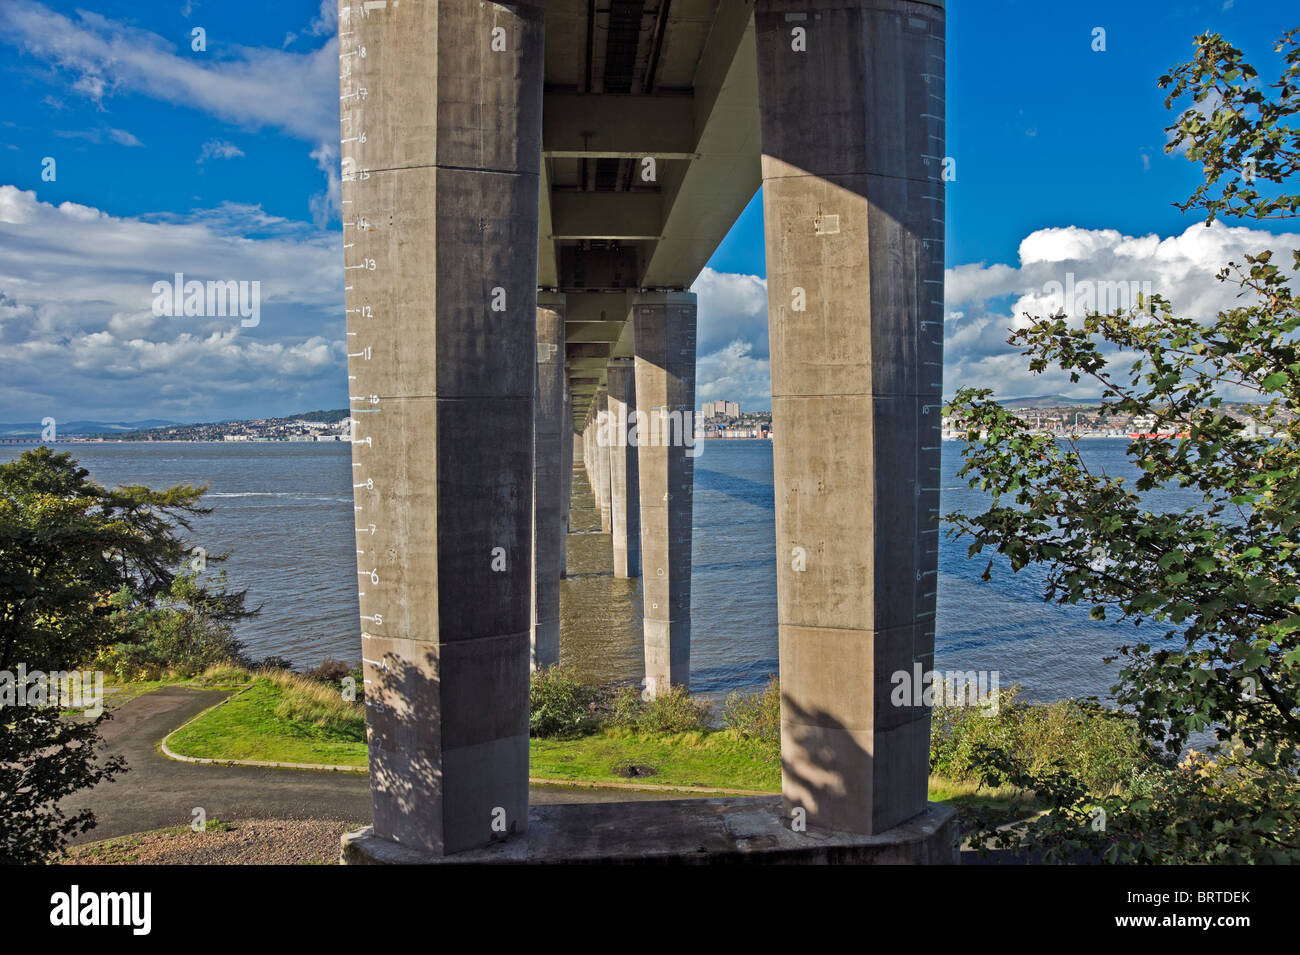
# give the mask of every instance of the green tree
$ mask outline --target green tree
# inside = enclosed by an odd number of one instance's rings
[[[0,671],[12,671],[20,661],[30,669],[63,670],[89,662],[100,649],[140,635],[111,624],[124,605],[116,596],[125,589],[131,606],[152,608],[179,595],[185,605],[216,621],[230,622],[248,615],[244,608],[245,592],[198,585],[177,587],[193,545],[181,535],[192,528],[189,520],[212,510],[199,502],[205,489],[184,485],[158,490],[133,485],[108,489],[93,481],[69,454],[40,447],[0,466]],[[208,555],[205,561],[218,563],[225,555]]]
[[[95,824],[94,813],[87,807],[67,815],[57,804],[62,798],[111,778],[126,768],[121,756],[98,758],[100,718],[88,721],[66,720],[57,707],[7,706],[0,709],[0,864],[42,863],[61,851],[71,837],[90,830]]]
[[[957,534],[970,537],[970,557],[994,549],[1017,571],[1035,563],[1046,570],[1045,600],[1090,606],[1093,618],[1158,623],[1162,637],[1121,647],[1115,702],[1136,717],[1142,733],[1174,755],[1194,732],[1213,731],[1212,749],[1136,779],[1116,793],[1095,793],[1064,769],[1032,771],[1007,751],[990,746],[980,753],[990,782],[1010,782],[1039,791],[1052,810],[1018,830],[981,836],[1005,846],[1026,844],[1049,861],[1092,857],[1107,861],[1300,862],[1300,360],[1296,332],[1300,319],[1287,274],[1300,269],[1300,251],[1292,250],[1290,270],[1277,266],[1269,250],[1226,265],[1216,278],[1240,287],[1239,304],[1205,323],[1176,314],[1163,296],[1111,314],[1091,313],[1075,326],[1062,314],[1033,317],[1010,337],[1037,374],[1052,366],[1100,386],[1103,417],[1154,416],[1155,431],[1187,434],[1182,439],[1137,438],[1127,451],[1142,473],[1134,485],[1088,468],[1075,446],[1030,431],[986,391],[961,390],[946,411],[967,425],[962,475],[991,495],[984,513],[947,515]],[[1197,37],[1195,58],[1159,80],[1170,91],[1166,106],[1190,96],[1168,143],[1203,165],[1205,183],[1179,208],[1254,220],[1297,216],[1300,198],[1292,188],[1300,157],[1300,134],[1290,123],[1300,106],[1300,50],[1293,30],[1275,46],[1287,64],[1278,80],[1265,88],[1238,51],[1214,33]],[[1181,510],[1151,511],[1140,494],[1173,488],[1196,491],[1199,503]],[[1226,414],[1224,397],[1246,392],[1256,401],[1248,424]],[[1272,437],[1257,436],[1258,427],[1277,429]]]
[[[192,517],[210,512],[199,503],[204,489],[182,485],[158,491],[139,486],[105,489],[67,454],[40,447],[0,466],[0,676],[15,684],[19,666],[46,674],[80,668],[112,645],[147,645],[167,655],[193,654],[229,638],[230,624],[246,615],[243,592],[203,583],[183,566],[192,549],[182,535]],[[103,714],[88,720],[73,719],[55,705],[19,705],[16,691],[0,705],[0,862],[38,862],[58,852],[69,838],[95,826],[94,814],[87,808],[68,815],[57,805],[62,798],[112,777],[125,768],[120,757],[101,758],[97,751]]]

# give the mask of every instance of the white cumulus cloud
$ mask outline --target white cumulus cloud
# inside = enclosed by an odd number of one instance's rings
[[[7,369],[0,381],[0,421],[32,421],[49,414],[61,419],[157,416],[181,421],[342,406],[346,403],[342,257],[339,236],[269,215],[258,207],[232,204],[183,216],[117,217],[84,205],[42,203],[33,192],[0,185],[0,348]],[[173,280],[178,271],[185,279],[260,282],[261,321],[256,328],[243,328],[238,317],[174,318],[153,315],[153,283]]]

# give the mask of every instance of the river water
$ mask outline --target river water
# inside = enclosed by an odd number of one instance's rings
[[[194,539],[210,552],[230,552],[225,568],[231,585],[249,590],[249,605],[263,608],[238,631],[252,656],[280,655],[305,668],[327,658],[360,659],[349,445],[326,443],[107,443],[64,445],[103,484],[208,484],[213,514],[196,520]],[[692,689],[712,695],[761,686],[778,669],[772,452],[769,441],[708,441],[695,463],[694,546],[692,589]],[[1042,572],[1032,568],[1013,575],[1005,564],[995,564],[991,582],[979,581],[988,559],[966,559],[967,543],[940,538],[935,668],[997,671],[1002,687],[1018,681],[1035,700],[1106,693],[1115,673],[1101,659],[1134,635],[1133,626],[1090,621],[1086,607],[1060,607],[1042,602]],[[561,583],[562,659],[598,680],[640,680],[642,673],[639,582],[612,577],[609,536],[602,534],[580,466],[575,476],[569,552],[570,579]],[[983,498],[958,478],[960,444],[943,443],[942,511],[979,509]],[[1098,439],[1081,443],[1089,466],[1123,476],[1137,475],[1124,453],[1127,441]],[[2,447],[0,461],[20,454],[22,447]]]

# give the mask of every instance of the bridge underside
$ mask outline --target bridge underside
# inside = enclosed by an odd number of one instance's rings
[[[942,321],[944,5],[906,0],[601,0],[339,2],[345,247],[358,565],[375,824],[371,839],[435,857],[473,849],[528,830],[528,671],[562,659],[559,613],[572,460],[585,466],[611,544],[616,575],[642,579],[647,693],[689,687],[696,311],[691,285],[759,186],[763,185],[772,381],[785,827],[878,836],[927,812],[929,708],[894,692],[897,674],[932,668]]]

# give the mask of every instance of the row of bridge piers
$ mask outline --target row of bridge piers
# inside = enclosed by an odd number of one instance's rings
[[[573,0],[404,0],[399,4],[340,0],[344,234],[358,578],[374,816],[372,840],[441,858],[524,835],[529,827],[529,671],[561,660],[560,605],[573,461],[580,456],[610,537],[616,575],[641,578],[646,690],[689,687],[697,301],[689,289],[737,214],[762,185],[772,399],[784,824],[801,817],[812,830],[875,838],[927,812],[929,709],[891,701],[892,675],[933,665],[943,305],[944,4],[926,0],[675,0],[658,5],[612,0],[608,10]]]

